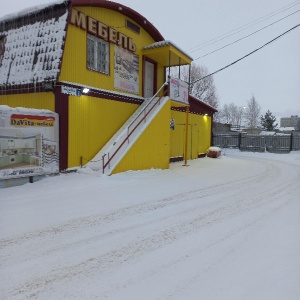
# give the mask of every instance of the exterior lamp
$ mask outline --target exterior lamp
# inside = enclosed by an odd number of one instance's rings
[[[89,90],[88,88],[84,88],[82,92],[85,94],[86,94],[90,91]]]

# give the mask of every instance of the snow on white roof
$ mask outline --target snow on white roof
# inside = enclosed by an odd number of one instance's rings
[[[281,131],[291,131],[295,130],[295,127],[279,127],[278,130]]]
[[[36,113],[36,114],[40,113],[49,114],[53,114],[53,112],[51,110],[43,109],[28,108],[20,107],[15,107],[15,108],[5,105],[0,105],[0,112],[7,112],[9,111],[21,113]]]
[[[190,59],[193,60],[193,58],[185,52],[172,42],[168,40],[166,40],[162,41],[156,42],[148,46],[144,47],[144,50],[151,49],[159,48],[162,47],[167,46],[169,45],[174,47],[181,52]]]
[[[65,0],[49,0],[48,2],[38,5],[33,6],[22,10],[20,11],[16,11],[15,13],[4,15],[4,16],[0,18],[0,22],[6,21],[6,20],[18,18],[22,16],[30,14],[35,12],[46,8],[47,7],[52,6],[57,4],[61,4],[65,2]],[[17,6],[16,7],[17,9]]]
[[[276,135],[276,132],[274,131],[261,131],[259,135],[268,135],[273,136],[271,135]]]
[[[58,77],[62,53],[62,49],[66,32],[66,28],[68,13],[66,7],[65,13],[60,16],[37,21],[35,23],[26,25],[0,32],[0,36],[4,37],[4,51],[2,61],[0,67],[0,85],[15,85],[42,82],[46,80],[54,80]]]

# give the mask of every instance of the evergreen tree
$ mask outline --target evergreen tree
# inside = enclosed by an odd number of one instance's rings
[[[276,122],[276,117],[272,115],[272,113],[268,110],[265,115],[266,116],[261,116],[261,124],[263,128],[264,129],[268,131],[272,131],[277,127],[278,123],[274,123]]]

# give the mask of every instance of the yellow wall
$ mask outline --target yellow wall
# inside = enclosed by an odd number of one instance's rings
[[[82,95],[81,97],[69,96],[68,153],[68,168],[79,166],[83,157],[83,164],[91,160],[140,105]],[[169,100],[149,126],[129,151],[113,172],[116,173],[128,170],[137,170],[153,168],[159,168],[163,169],[169,167],[169,158],[184,155],[186,113],[171,111],[171,104]],[[64,81],[122,93],[127,92],[114,89],[114,44],[110,42],[110,58],[109,75],[87,70],[87,31],[68,23],[68,27],[59,81]],[[97,7],[78,7],[77,10],[113,28],[131,38],[137,49],[135,54],[139,56],[139,96],[143,95],[143,63],[142,48],[155,42],[153,39],[141,26],[139,35],[125,26],[126,17],[121,13]],[[211,121],[208,117],[193,114],[189,114],[188,159],[197,158],[199,153],[204,153],[210,145]],[[26,94],[6,95],[0,95],[0,104],[15,107],[22,107],[55,110],[55,95],[51,92]],[[163,84],[165,75],[163,65],[157,64],[157,89]],[[175,119],[175,130],[170,130],[170,117]]]
[[[201,154],[205,154],[207,150],[211,145],[211,124],[212,122],[211,117],[207,116],[200,116],[199,123],[199,144],[198,153]]]
[[[69,168],[80,165],[80,157],[83,157],[83,165],[90,160],[97,154],[106,143],[131,115],[136,110],[139,105],[84,96],[79,97],[69,96],[69,118],[68,163]],[[108,75],[93,71],[87,70],[87,31],[69,23],[68,27],[61,71],[59,81],[65,81],[107,90],[125,93],[125,91],[114,89],[114,44],[110,42],[110,74]],[[137,49],[135,54],[139,55],[139,97],[143,94],[143,64],[142,49],[147,45],[151,45],[154,41],[152,38],[144,29],[140,27],[141,32],[138,34],[131,30],[125,27],[125,22],[128,18],[120,13],[106,9],[94,7],[78,7],[77,10],[109,26],[114,27],[118,31],[131,38]],[[164,68],[157,64],[157,89],[164,83]],[[169,116],[166,120],[162,120],[162,122],[169,122]]]
[[[46,109],[50,110],[54,112],[55,110],[55,106],[54,95],[51,91],[46,93],[39,93],[25,94],[3,95],[0,96],[0,105],[7,105],[11,107],[22,107],[29,108],[42,109]]]
[[[113,171],[113,174],[129,170],[139,170],[155,168],[164,169],[169,168],[170,137],[170,129],[169,125],[170,115],[170,101],[168,101],[156,116],[138,139]]]
[[[193,159],[198,158],[198,154],[202,154],[206,152],[210,145],[211,133],[211,118],[207,116],[199,115],[190,113],[188,117],[188,144],[187,159]],[[186,113],[172,110],[171,114],[171,118],[175,119],[175,129],[171,131],[171,138],[170,157],[175,157],[184,156],[185,151],[186,131]]]
[[[67,81],[107,90],[115,90],[119,92],[126,93],[126,91],[120,90],[116,90],[114,87],[114,44],[110,42],[110,74],[106,75],[95,71],[91,71],[87,69],[87,32],[84,30],[69,23],[63,58],[62,70],[59,79],[61,81]],[[125,27],[125,20],[129,19],[120,13],[106,9],[94,7],[79,7],[77,10],[109,26],[114,27],[118,31],[133,39],[133,42],[137,48],[135,54],[139,55],[139,95],[142,96],[142,86],[143,82],[142,73],[143,66],[142,57],[142,48],[155,42],[152,38],[144,29],[140,27],[140,35]],[[164,78],[164,68],[158,64],[158,88],[163,84]]]
[[[101,149],[106,143],[132,114],[136,110],[138,106],[137,104],[133,104],[84,96],[79,97],[73,96],[69,96],[69,131],[68,164],[69,168],[81,165],[80,164],[80,157],[84,157],[83,165],[93,158]]]

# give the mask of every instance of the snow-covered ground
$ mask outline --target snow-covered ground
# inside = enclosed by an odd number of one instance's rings
[[[102,176],[98,173],[82,169],[80,173],[64,174],[22,186],[0,190],[0,299],[19,299],[108,299],[133,300],[162,299],[204,299],[215,300],[250,299],[295,300],[300,298],[300,151],[287,154],[250,153],[227,149],[219,159],[207,158],[189,161],[189,167],[183,167],[181,163],[172,164],[170,170],[156,170],[128,172],[111,176]]]

